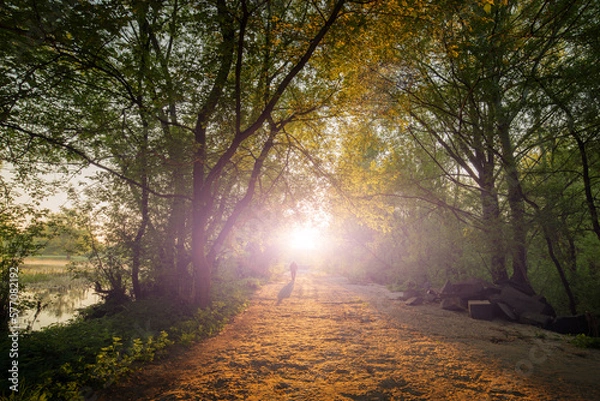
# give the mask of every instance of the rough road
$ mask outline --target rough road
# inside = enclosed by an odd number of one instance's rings
[[[464,314],[441,310],[438,305],[407,306],[391,299],[385,287],[373,285],[352,285],[345,279],[301,271],[292,287],[284,277],[263,287],[256,295],[247,309],[219,335],[196,345],[184,353],[148,366],[102,396],[107,400],[376,400],[586,400],[600,400],[600,389],[597,383],[600,364],[600,351],[575,349],[560,335],[531,327],[500,321],[489,322],[472,320]]]

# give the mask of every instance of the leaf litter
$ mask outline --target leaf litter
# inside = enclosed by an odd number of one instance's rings
[[[466,314],[442,310],[436,305],[408,306],[392,298],[385,286],[352,284],[346,279],[302,270],[292,285],[282,277],[260,289],[245,312],[241,314],[218,335],[170,358],[149,365],[125,382],[111,388],[102,396],[101,400],[148,400],[159,401],[192,400],[505,400],[533,401],[600,400],[597,376],[600,366],[600,351],[575,349],[564,336],[533,327],[497,320],[490,322],[470,319]]]

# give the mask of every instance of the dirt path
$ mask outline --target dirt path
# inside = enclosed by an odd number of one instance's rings
[[[199,344],[180,356],[149,366],[105,395],[106,400],[433,400],[600,400],[597,378],[600,365],[600,352],[577,349],[566,343],[562,336],[527,326],[500,322],[475,321],[460,313],[444,311],[434,304],[412,307],[390,299],[386,288],[373,285],[351,285],[345,279],[318,275],[301,270],[289,296],[277,304],[278,295],[290,289],[284,277],[266,286],[256,295],[248,309],[219,335]]]

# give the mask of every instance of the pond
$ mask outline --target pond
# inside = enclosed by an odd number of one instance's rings
[[[62,258],[37,257],[26,259],[20,269],[21,273],[20,279],[24,286],[20,295],[21,301],[28,300],[42,306],[38,312],[35,308],[27,310],[21,309],[20,314],[19,325],[22,330],[30,329],[36,331],[53,324],[64,323],[76,316],[79,309],[101,302],[101,297],[95,292],[88,282],[82,279],[74,279],[68,268],[70,260]]]
[[[65,287],[51,288],[30,288],[22,294],[31,299],[39,300],[42,305],[41,311],[36,315],[36,309],[21,311],[20,322],[20,327],[23,329],[30,328],[35,331],[56,323],[64,323],[75,316],[79,309],[95,304],[101,301],[101,297],[89,286],[75,285]]]

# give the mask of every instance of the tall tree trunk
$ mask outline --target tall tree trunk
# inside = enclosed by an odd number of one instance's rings
[[[180,136],[179,128],[176,128],[177,119],[173,103],[170,107],[169,119],[173,125],[166,124],[167,117],[163,115],[163,130],[165,137],[169,138],[167,151],[169,158],[173,191],[176,196],[171,200],[166,230],[161,250],[160,290],[172,296],[185,299],[185,291],[181,283],[191,283],[191,277],[188,270],[190,258],[185,246],[187,237],[186,220],[188,201],[185,196],[187,191],[185,172],[187,165],[184,149],[183,140]]]
[[[131,274],[133,293],[134,299],[141,299],[143,296],[139,280],[139,275],[143,251],[143,241],[149,222],[149,189],[147,160],[148,132],[148,123],[142,114],[143,134],[141,140],[140,149],[137,156],[137,163],[139,163],[139,172],[140,176],[139,181],[141,185],[140,190],[141,191],[138,205],[141,219],[135,236],[131,245],[132,251]],[[135,194],[139,188],[132,186],[132,192]]]
[[[593,194],[589,169],[589,162],[586,150],[585,144],[572,127],[571,132],[577,143],[582,163],[582,179],[583,181],[587,207],[590,215],[593,230],[600,241],[600,222]]]
[[[230,145],[207,173],[206,131],[208,123],[220,99],[228,77],[236,47],[243,52],[243,48],[235,39],[234,21],[227,9],[225,0],[218,0],[217,5],[223,40],[220,52],[220,66],[217,72],[214,84],[201,111],[199,112],[194,131],[196,152],[193,169],[192,232],[192,257],[194,284],[190,298],[204,308],[210,304],[210,285],[212,265],[211,258],[207,257],[208,243],[207,224],[214,205],[214,193],[225,168],[245,140],[256,134],[271,117],[272,112],[294,79],[305,67],[329,30],[333,26],[343,7],[346,0],[337,0],[328,18],[309,44],[305,52],[280,82],[270,98],[255,121],[242,131],[239,127],[233,140]],[[236,112],[241,113],[241,108],[236,107]]]
[[[198,124],[196,132],[196,143],[198,148],[193,166],[193,189],[192,212],[192,233],[191,237],[192,241],[191,252],[192,265],[193,269],[191,287],[188,294],[191,302],[193,302],[204,308],[208,306],[210,302],[210,296],[211,274],[212,266],[209,265],[206,258],[207,242],[207,233],[206,233],[208,218],[208,214],[212,208],[211,199],[212,195],[210,186],[205,186],[206,139],[206,130],[203,124]],[[188,283],[184,282],[180,282],[182,287],[187,289]]]
[[[557,270],[562,284],[566,294],[569,301],[569,307],[570,311],[573,315],[577,315],[577,302],[575,297],[572,291],[564,270],[561,263],[554,250],[554,242],[552,238],[551,232],[545,223],[544,217],[542,215],[541,222],[543,231],[549,254],[550,257]]]
[[[483,229],[486,236],[486,243],[489,249],[490,254],[491,272],[493,282],[497,283],[508,280],[508,274],[506,268],[506,264],[504,240],[498,197],[494,184],[490,180],[494,177],[482,177],[481,190],[480,196],[482,207],[482,218],[484,226]]]
[[[494,135],[493,122],[485,118],[486,113],[482,113],[481,106],[474,95],[474,91],[469,91],[468,111],[471,121],[476,122],[473,127],[473,141],[464,140],[465,144],[472,143],[473,152],[466,152],[471,155],[470,161],[476,168],[478,176],[476,180],[480,189],[480,198],[482,209],[483,230],[486,237],[486,242],[490,255],[490,271],[494,284],[508,280],[508,273],[506,267],[506,250],[504,232],[504,223],[502,219],[496,183],[495,171],[497,162],[496,152],[491,146],[494,141]]]
[[[139,224],[137,232],[132,244],[132,257],[131,272],[133,295],[136,300],[143,299],[143,294],[139,280],[139,274],[141,266],[144,246],[143,242],[150,219],[149,212],[149,187],[147,159],[148,155],[148,123],[142,115],[143,127],[143,134],[141,146],[138,156],[138,163],[140,163],[140,177],[141,191],[139,203],[140,214],[141,220]],[[137,188],[132,188],[135,194]]]
[[[149,39],[158,59],[166,84],[168,99],[168,108],[166,112],[159,108],[160,119],[164,137],[168,139],[167,144],[168,166],[171,170],[172,186],[175,196],[172,200],[170,207],[166,233],[163,240],[160,279],[161,291],[185,300],[186,291],[183,285],[192,282],[188,269],[191,259],[186,249],[187,232],[186,227],[186,217],[188,213],[186,170],[189,166],[184,145],[185,137],[178,121],[176,89],[169,66],[170,49],[174,37],[176,36],[177,24],[171,24],[170,40],[164,49],[153,30],[149,27]],[[172,18],[176,19],[179,10],[174,7]]]
[[[148,198],[147,183],[145,183],[143,188],[140,202],[141,204],[141,221],[134,239],[132,248],[132,265],[131,267],[133,294],[136,300],[142,299],[144,295],[141,288],[139,280],[139,275],[141,264],[141,257],[143,253],[143,240],[149,220],[148,205]]]
[[[148,123],[142,112],[141,114],[143,129],[143,135],[141,139],[140,149],[137,156],[137,163],[139,163],[139,172],[140,176],[139,181],[141,185],[140,187],[139,210],[141,219],[135,236],[131,246],[132,250],[131,277],[132,281],[133,294],[135,299],[142,299],[143,295],[139,280],[139,274],[141,266],[143,253],[143,241],[150,220],[149,211],[149,198],[148,161]],[[139,188],[132,186],[132,192],[135,194]]]
[[[515,157],[509,131],[509,125],[501,120],[500,124],[498,124],[498,133],[501,144],[502,152],[502,165],[504,170],[507,187],[507,198],[509,205],[510,211],[512,234],[512,238],[509,244],[511,251],[513,269],[513,273],[511,279],[523,285],[533,292],[528,276],[527,255],[527,227],[525,219],[525,209],[522,189],[518,172],[517,161]],[[498,108],[503,107],[498,104]]]
[[[194,220],[192,230],[192,257],[193,273],[190,291],[191,301],[203,308],[209,306],[210,302],[211,281],[212,265],[206,255],[206,249],[208,248],[207,239],[205,228],[206,228],[207,220],[203,207],[198,210],[193,210]]]
[[[171,201],[167,233],[165,237],[164,251],[166,264],[163,269],[163,277],[165,281],[162,285],[168,293],[183,299],[185,298],[185,288],[183,287],[186,283],[190,283],[191,279],[188,269],[190,258],[185,246],[187,234],[186,229],[187,202],[182,196],[178,196]],[[182,167],[176,165],[172,173],[173,185],[176,194],[184,194],[186,189]]]
[[[566,294],[569,301],[569,307],[570,311],[573,315],[577,314],[577,300],[571,288],[560,259],[562,259],[557,254],[556,249],[560,251],[559,240],[558,242],[556,232],[550,223],[556,219],[549,210],[547,211],[543,209],[536,203],[530,200],[527,200],[528,204],[533,207],[539,220],[547,247],[549,256],[556,268],[560,279]],[[566,259],[571,262],[570,268],[573,269],[573,263],[575,259],[574,255],[570,254],[573,250],[569,249],[569,255]],[[571,247],[570,238],[569,240],[569,248]]]
[[[208,240],[206,231],[209,214],[212,208],[212,182],[206,183],[207,157],[207,140],[206,135],[209,122],[223,93],[233,61],[236,42],[235,35],[234,21],[227,8],[225,0],[218,0],[217,5],[222,41],[219,51],[219,66],[213,86],[202,108],[198,114],[194,131],[196,151],[193,164],[192,225],[192,236],[191,255],[193,272],[192,277],[192,284],[189,295],[190,300],[202,307],[208,306],[210,302],[211,268],[205,255]]]
[[[139,150],[136,158],[138,163],[140,188],[141,191],[139,203],[141,221],[132,244],[132,253],[131,274],[133,293],[135,300],[143,298],[139,277],[143,253],[143,241],[149,222],[149,194],[148,161],[149,124],[145,109],[143,90],[146,86],[148,62],[150,48],[150,44],[148,36],[149,25],[146,19],[147,7],[143,7],[139,9],[138,22],[140,33],[140,46],[142,50],[140,53],[140,61],[137,82],[140,93],[137,97],[136,102],[139,109],[139,115],[142,125],[142,135],[140,139]],[[135,194],[136,187],[131,187]]]

